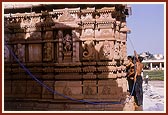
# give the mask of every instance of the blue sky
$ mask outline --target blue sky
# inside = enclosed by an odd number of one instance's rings
[[[164,54],[164,4],[131,4],[128,6],[131,6],[132,10],[132,15],[127,18],[127,27],[132,31],[130,32],[132,33],[128,34],[127,43],[127,54],[132,56],[134,48],[137,52],[138,53],[140,53],[148,51],[153,54]],[[131,42],[132,42],[133,46],[132,48]]]

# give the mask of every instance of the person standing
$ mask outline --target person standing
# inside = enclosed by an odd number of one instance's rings
[[[149,76],[147,73],[145,80],[145,84],[148,84]]]
[[[135,76],[134,71],[134,67],[133,58],[130,56],[127,57],[127,58],[129,62],[126,66],[126,69],[127,75],[126,75],[128,83],[128,87],[129,89],[128,90],[131,95],[133,87],[134,81],[134,74]]]
[[[143,90],[142,86],[143,80],[141,74],[142,70],[144,66],[142,63],[142,59],[143,61],[142,57],[139,57],[136,52],[137,51],[134,51],[135,59],[136,59],[135,68],[135,74],[134,78],[135,86],[135,98],[134,96],[135,100],[135,103],[137,107],[135,108],[140,108],[138,107],[142,108],[139,110],[142,110],[143,100]]]

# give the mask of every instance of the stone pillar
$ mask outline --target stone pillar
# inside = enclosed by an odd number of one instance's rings
[[[152,71],[152,63],[150,63],[150,68]]]
[[[79,42],[77,41],[78,35],[77,37],[77,33],[74,29],[72,32],[73,48],[73,62],[79,61]]]
[[[62,62],[62,61],[63,53],[62,55],[63,48],[62,41],[63,37],[63,33],[60,29],[58,32],[59,43],[58,44],[58,62]]]
[[[162,69],[162,63],[160,61],[160,67],[159,67],[161,71]]]

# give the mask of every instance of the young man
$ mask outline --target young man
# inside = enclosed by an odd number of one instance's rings
[[[132,90],[134,82],[134,74],[135,76],[134,71],[134,67],[133,58],[130,56],[127,57],[127,58],[129,62],[126,66],[126,70],[127,74],[126,76],[128,81],[129,92],[131,95],[132,91]]]
[[[136,66],[135,64],[136,68],[135,74],[134,78],[135,86],[135,95],[134,99],[135,97],[135,102],[138,107],[143,105],[143,91],[142,86],[143,80],[141,74],[142,70],[144,66],[141,62],[142,62],[143,59],[137,55],[136,51],[134,51],[134,53],[136,60]]]

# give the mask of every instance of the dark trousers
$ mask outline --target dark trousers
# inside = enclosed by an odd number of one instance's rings
[[[141,76],[137,76],[136,78],[135,89],[135,94],[134,99],[135,97],[135,102],[138,106],[143,105],[143,90],[142,86],[143,80]]]
[[[132,78],[131,80],[129,76],[127,79],[128,80],[129,92],[131,95],[133,87],[134,83],[134,80]],[[132,95],[133,96],[134,96],[134,92]]]

